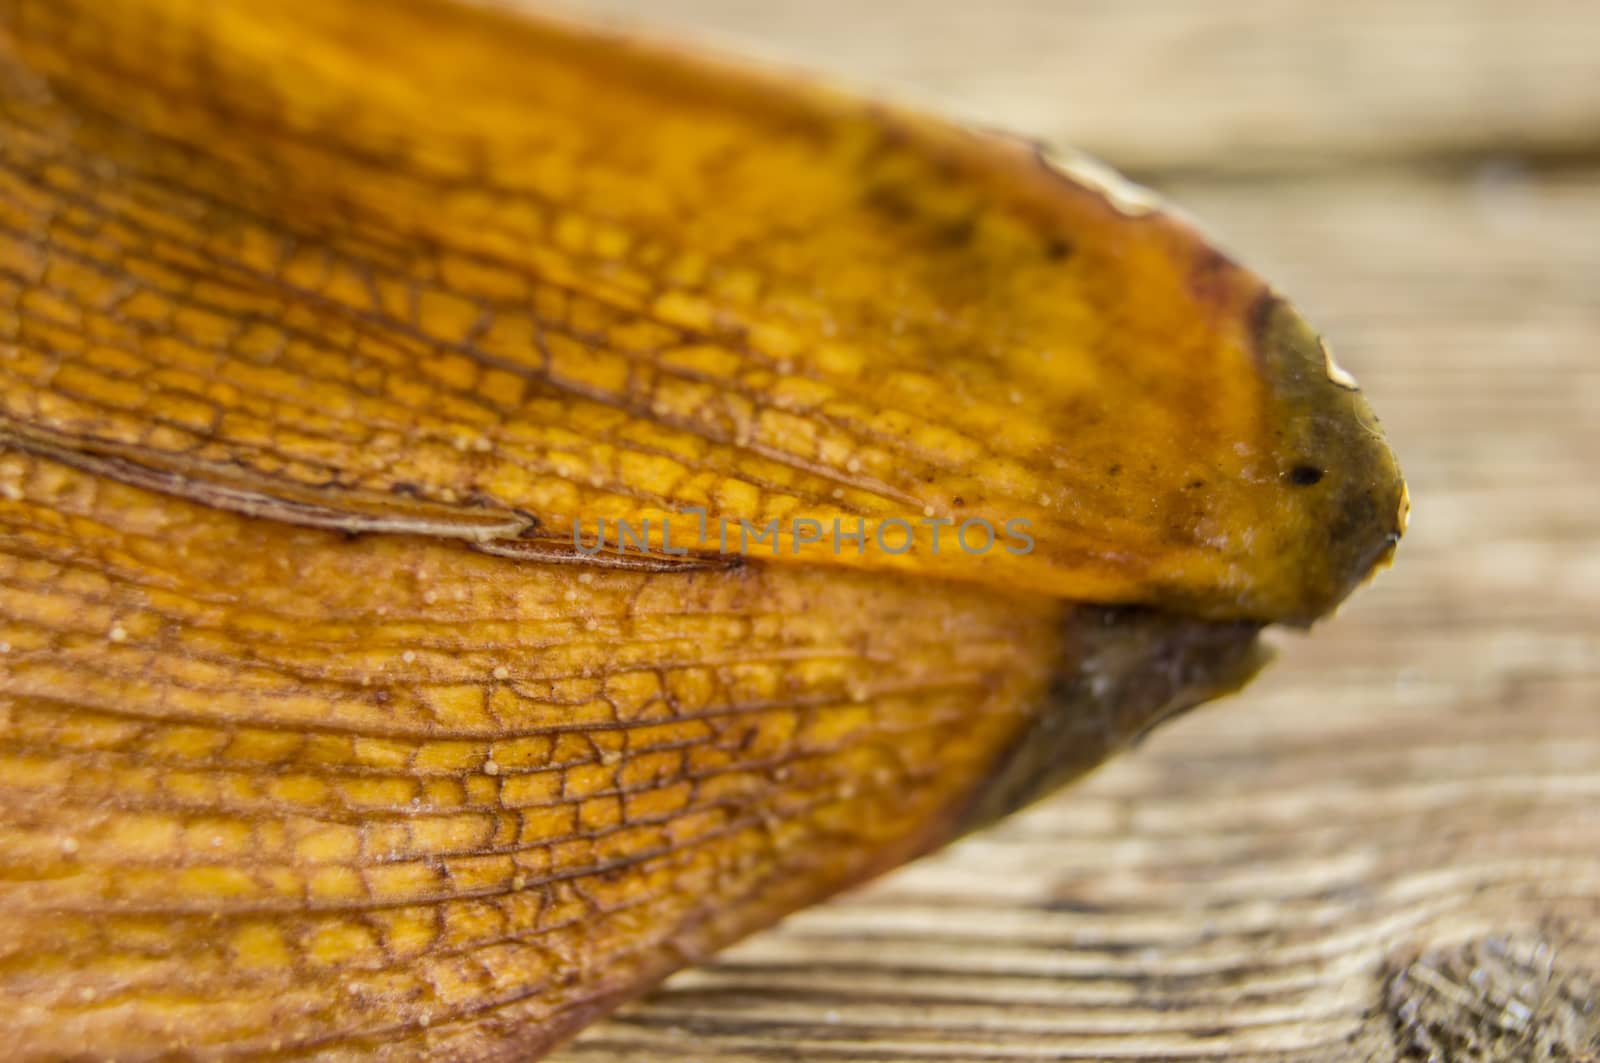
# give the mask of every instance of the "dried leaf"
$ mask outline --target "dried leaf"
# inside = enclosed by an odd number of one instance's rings
[[[1289,307],[1185,225],[1087,164],[820,89],[578,29],[442,3],[282,5],[270,0],[0,0],[0,1016],[20,1057],[317,1054],[333,1058],[527,1058],[688,960],[1006,812],[1095,764],[1163,718],[1249,678],[1261,624],[1315,620],[1390,554],[1403,520],[1404,486],[1361,398]],[[601,520],[640,529],[638,549],[589,551]],[[734,558],[718,538],[774,532]]]
[[[256,520],[130,487],[45,459],[0,454],[0,600],[8,662],[0,680],[0,982],[9,1035],[41,1057],[111,1047],[132,1058],[169,1048],[413,1053],[424,1046],[450,1059],[488,1051],[514,1032],[521,1051],[540,1048],[609,1001],[775,917],[945,840],[960,819],[992,815],[1038,791],[1040,770],[1069,775],[1092,765],[1159,715],[1249,674],[1255,627],[1110,614],[1045,598],[950,586],[935,594],[900,576],[784,566],[669,574],[507,562],[443,541],[392,535],[359,537]],[[1048,690],[1055,675],[1082,667],[1095,688]],[[1019,747],[1026,762],[983,789],[996,764]]]

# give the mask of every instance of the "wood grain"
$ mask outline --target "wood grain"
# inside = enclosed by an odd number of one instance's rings
[[[1600,175],[1578,164],[1547,172],[1497,160],[1522,148],[1582,161],[1598,145],[1593,60],[1577,51],[1579,6],[1560,2],[1373,5],[1060,5],[855,4],[786,9],[684,0],[652,9],[657,22],[718,31],[776,54],[869,81],[911,84],[1017,129],[1076,138],[1124,163],[1159,170],[1261,170],[1236,154],[1269,143],[1324,170],[1287,178],[1182,177],[1163,187],[1299,301],[1366,388],[1406,469],[1416,507],[1396,565],[1311,636],[1280,639],[1281,660],[1248,692],[1164,728],[1139,751],[1033,811],[721,955],[583,1035],[557,1057],[565,1063],[659,1060],[1438,1060],[1593,1059],[1600,1041],[1600,527],[1595,468],[1600,455]],[[1462,165],[1415,167],[1446,153]]]
[[[934,0],[811,0],[807,3],[758,4],[733,0],[559,0],[569,11],[652,27],[905,95],[975,122],[1009,126],[1108,156],[1137,171],[1207,168],[1254,172],[1341,162],[1520,153],[1561,157],[1593,155],[1600,130],[1600,68],[1593,57],[1600,12],[1589,0],[1357,0],[1336,4],[1312,0],[1141,0],[1135,3],[1095,3],[1088,0],[993,0],[984,4]],[[514,6],[531,0],[490,0]]]

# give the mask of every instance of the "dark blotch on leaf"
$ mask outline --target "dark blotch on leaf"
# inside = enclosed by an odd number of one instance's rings
[[[1288,475],[1289,482],[1297,486],[1311,486],[1320,482],[1324,476],[1324,469],[1308,464],[1300,464],[1292,468]]]

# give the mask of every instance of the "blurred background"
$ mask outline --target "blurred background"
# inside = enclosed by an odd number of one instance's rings
[[[1363,384],[1408,475],[1415,509],[1395,566],[1309,637],[1280,635],[1281,661],[1244,694],[1179,720],[1084,784],[997,828],[721,955],[587,1033],[558,1057],[568,1063],[632,1060],[1476,1060],[1595,1059],[1600,1051],[1600,271],[1600,7],[1591,0],[1161,0],[810,0],[805,4],[720,0],[566,0],[565,10],[761,58],[957,116],[1088,150],[1168,195],[1296,301]]]

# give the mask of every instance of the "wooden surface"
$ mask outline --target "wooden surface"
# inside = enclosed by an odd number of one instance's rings
[[[718,956],[585,1034],[557,1057],[566,1063],[672,1060],[928,1061],[1041,1059],[1446,1060],[1595,1059],[1600,1046],[1600,218],[1600,81],[1593,5],[1575,0],[1324,4],[1303,0],[1205,5],[1167,0],[1129,5],[928,2],[743,5],[724,0],[650,4],[651,21],[876,85],[1030,133],[1071,138],[1146,173],[1300,302],[1365,386],[1409,475],[1415,513],[1396,565],[1311,637],[1281,636],[1281,660],[1248,692],[1167,726],[1140,749],[1035,810]],[[642,2],[589,0],[587,7],[625,14]]]
[[[987,0],[817,0],[759,3],[748,0],[547,0],[556,7],[627,26],[640,25],[910,98],[954,115],[1072,144],[1136,170],[1193,169],[1262,172],[1362,161],[1450,159],[1514,152],[1561,160],[1590,157],[1600,148],[1600,11],[1591,0],[1328,0]],[[511,7],[545,0],[486,0]]]

